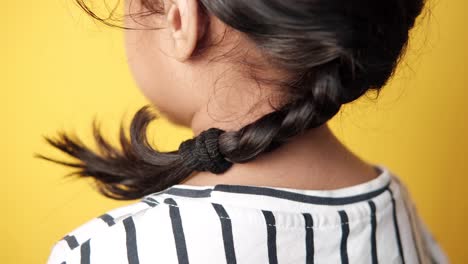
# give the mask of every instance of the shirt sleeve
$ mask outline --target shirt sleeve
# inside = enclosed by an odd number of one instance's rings
[[[416,230],[417,240],[421,241],[420,243],[416,242],[416,243],[420,244],[422,252],[424,252],[424,257],[425,255],[430,263],[445,264],[449,264],[450,262],[447,255],[445,253],[438,242],[435,238],[423,219],[420,215],[416,206],[407,187],[401,180],[397,179],[401,189],[407,211],[410,216],[412,223],[413,228]]]
[[[434,237],[430,230],[428,228],[423,220],[419,218],[419,223],[422,235],[427,247],[428,248],[432,258],[433,263],[444,264],[449,264],[450,262],[448,257],[445,253],[440,246],[440,245]]]
[[[84,254],[90,251],[92,245],[102,249],[110,250],[109,255],[117,256],[116,252],[122,252],[121,242],[126,240],[125,233],[130,220],[139,215],[143,214],[149,209],[153,208],[157,205],[158,201],[147,201],[144,199],[136,203],[119,207],[105,213],[88,221],[65,235],[62,239],[57,241],[52,247],[46,264],[62,264],[81,263]],[[104,239],[103,246],[97,243]],[[119,263],[117,262],[106,262],[104,263]]]
[[[52,246],[47,262],[47,264],[60,264],[65,263],[64,261],[70,250],[68,246],[65,241],[62,240],[57,242]]]

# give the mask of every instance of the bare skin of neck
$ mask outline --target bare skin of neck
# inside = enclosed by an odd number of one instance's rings
[[[286,188],[318,190],[329,190],[347,187],[366,182],[379,176],[372,165],[362,160],[343,145],[334,135],[326,123],[320,127],[312,129],[303,135],[297,136],[292,140],[278,149],[270,153],[260,155],[257,159],[243,164],[235,164],[224,174],[216,175],[209,172],[194,172],[194,174],[181,184],[200,186],[209,186],[217,184],[226,184],[281,187]]]

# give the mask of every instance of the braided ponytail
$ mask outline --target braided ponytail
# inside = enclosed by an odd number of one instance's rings
[[[96,121],[93,126],[93,135],[98,147],[98,152],[92,151],[79,140],[64,133],[60,133],[57,139],[45,138],[51,145],[79,160],[79,163],[70,163],[39,155],[40,158],[79,169],[71,174],[83,177],[93,177],[97,182],[98,190],[107,197],[120,200],[140,198],[148,194],[160,191],[175,184],[180,183],[195,171],[209,171],[216,174],[221,174],[228,170],[234,163],[244,163],[254,159],[263,153],[272,151],[286,142],[292,137],[323,124],[338,112],[340,106],[336,98],[330,98],[334,93],[329,91],[340,87],[333,87],[337,82],[331,75],[325,74],[317,77],[317,83],[313,100],[305,97],[286,105],[280,109],[266,115],[237,131],[226,132],[220,129],[212,128],[202,132],[196,137],[181,143],[178,151],[166,152],[160,152],[151,147],[146,136],[148,125],[158,117],[146,106],[138,111],[132,121],[130,139],[126,136],[122,125],[120,131],[120,140],[121,150],[114,147],[102,137]]]
[[[57,138],[45,137],[49,144],[79,161],[75,163],[62,161],[39,155],[38,157],[75,168],[72,175],[95,178],[99,192],[108,197],[121,200],[137,199],[182,182],[196,171],[209,171],[216,174],[225,173],[233,164],[252,161],[260,155],[274,150],[307,130],[321,126],[338,113],[342,105],[355,100],[372,88],[379,91],[391,76],[407,43],[408,31],[412,28],[415,19],[422,11],[424,0],[382,1],[377,5],[366,1],[349,3],[335,0],[317,1],[297,1],[285,5],[283,0],[225,0],[219,1],[201,0],[202,9],[213,14],[229,26],[243,33],[263,51],[275,66],[289,72],[288,79],[276,82],[288,96],[288,101],[279,108],[237,131],[224,131],[218,128],[207,129],[194,138],[182,142],[177,151],[161,152],[153,148],[148,142],[146,134],[148,126],[157,117],[148,106],[141,108],[135,115],[131,123],[129,138],[121,125],[120,132],[120,148],[116,148],[102,137],[97,121],[93,123],[93,135],[98,147],[95,152],[83,144],[79,139],[61,132]],[[155,14],[162,14],[161,5],[154,4],[160,0],[141,0],[144,6]],[[77,0],[80,5],[95,18],[106,23],[105,19],[98,17],[88,9],[82,0]],[[400,18],[408,23],[401,23]]]

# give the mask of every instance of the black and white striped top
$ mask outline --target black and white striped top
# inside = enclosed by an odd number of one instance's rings
[[[321,191],[273,187],[260,187],[240,185],[223,185],[205,186],[175,185],[163,191],[146,196],[139,202],[112,210],[84,224],[68,234],[55,244],[48,259],[49,264],[97,263],[101,264],[140,263],[223,264],[250,263],[261,264],[308,263],[449,263],[448,259],[420,218],[407,190],[400,180],[383,165],[375,164],[380,173],[379,177],[365,183],[340,189]]]

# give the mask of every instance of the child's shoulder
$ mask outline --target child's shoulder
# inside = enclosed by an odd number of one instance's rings
[[[140,215],[144,214],[150,210],[154,212],[159,207],[157,207],[161,202],[154,197],[146,196],[138,201],[128,205],[117,207],[87,221],[66,234],[54,244],[48,259],[48,263],[63,263],[70,254],[75,251],[80,251],[80,248],[91,240],[98,236],[103,234],[108,235],[119,230],[123,226],[127,225],[129,220]]]

